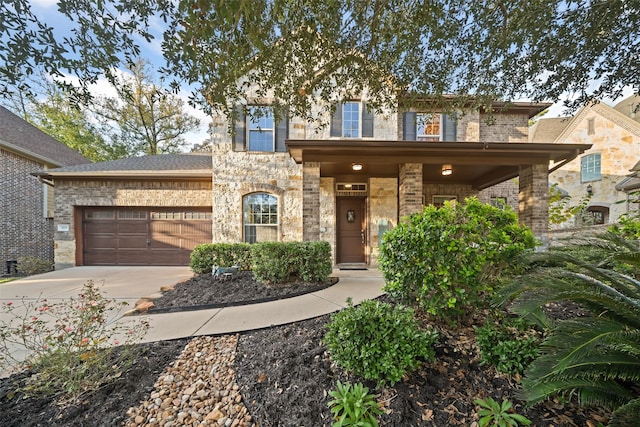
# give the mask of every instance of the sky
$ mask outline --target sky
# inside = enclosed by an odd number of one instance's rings
[[[187,143],[186,151],[190,150],[191,146],[200,143],[208,137],[207,131],[211,118],[201,110],[188,105],[188,98],[191,88],[187,87],[183,87],[177,95],[185,101],[185,111],[200,120],[200,126],[197,131],[185,135]],[[159,20],[152,23],[152,31],[157,37],[149,43],[144,40],[140,40],[140,44],[142,51],[141,57],[148,60],[151,64],[159,68],[164,65],[161,45],[164,23]],[[57,11],[56,0],[30,0],[34,12],[40,16],[46,16],[45,22],[57,29],[56,24],[65,23],[67,18],[61,18]],[[115,96],[115,91],[105,79],[103,79],[93,86],[93,94],[98,95]],[[568,115],[562,102],[555,102],[544,118],[560,117]],[[615,99],[604,99],[603,102],[612,106],[621,100],[633,94],[633,88],[629,87],[625,89],[622,97]],[[517,101],[528,101],[526,98]],[[567,93],[565,97],[571,97]]]

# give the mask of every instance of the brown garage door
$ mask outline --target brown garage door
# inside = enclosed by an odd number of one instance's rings
[[[212,242],[211,208],[96,208],[83,208],[82,247],[83,265],[188,265],[190,253],[196,245]]]

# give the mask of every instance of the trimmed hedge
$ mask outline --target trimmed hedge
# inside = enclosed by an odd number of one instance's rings
[[[331,248],[328,242],[321,241],[311,242],[264,242],[251,245],[246,243],[226,243],[204,244],[198,246],[192,251],[190,264],[192,271],[198,274],[211,273],[213,266],[222,267],[240,266],[240,270],[253,270],[257,280],[270,284],[279,284],[299,280],[307,282],[323,282],[327,280],[332,271]]]
[[[198,274],[211,273],[213,266],[222,267],[231,267],[237,265],[243,270],[251,270],[251,245],[244,243],[216,243],[214,244],[202,244],[197,246],[192,252],[190,256],[190,266],[193,271]]]
[[[331,248],[328,242],[322,241],[312,242],[266,242],[254,244],[251,248],[251,254],[254,274],[259,281],[270,284],[278,284],[290,282],[298,279],[307,282],[323,282],[327,280],[332,271]]]

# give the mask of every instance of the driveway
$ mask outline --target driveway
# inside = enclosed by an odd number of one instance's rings
[[[55,271],[16,280],[0,285],[0,302],[17,301],[24,299],[32,299],[45,298],[52,302],[59,299],[66,299],[79,294],[84,284],[89,280],[93,280],[108,298],[126,301],[132,303],[143,297],[147,297],[159,293],[162,286],[171,285],[190,278],[193,274],[189,267],[123,267],[119,266],[99,267],[81,266]]]

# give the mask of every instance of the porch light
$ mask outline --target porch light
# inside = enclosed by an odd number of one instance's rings
[[[355,163],[351,165],[353,171],[361,171],[363,169],[363,165],[358,163]]]
[[[451,175],[453,173],[451,164],[445,164],[442,166],[441,173],[444,177],[445,176]]]

